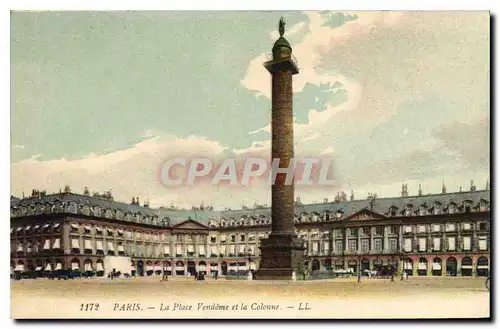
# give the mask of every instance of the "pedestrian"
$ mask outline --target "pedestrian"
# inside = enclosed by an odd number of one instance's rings
[[[163,272],[162,281],[168,281],[167,269],[165,268],[164,267]]]
[[[199,276],[198,272],[194,272],[194,278],[196,282],[198,279],[198,274]]]
[[[216,269],[215,274],[215,280],[219,279],[218,278],[218,272]]]

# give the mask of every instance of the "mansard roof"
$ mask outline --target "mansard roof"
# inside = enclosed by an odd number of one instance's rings
[[[490,190],[482,190],[471,192],[460,192],[452,193],[402,197],[380,198],[375,199],[372,210],[376,213],[382,214],[386,214],[392,206],[400,210],[404,209],[406,205],[412,205],[418,207],[423,204],[430,206],[440,202],[443,205],[447,205],[452,202],[460,206],[464,200],[472,200],[473,204],[478,204],[481,199],[490,202]],[[365,208],[370,208],[370,200],[364,199],[335,203],[336,202],[316,204],[295,205],[295,214],[300,216],[303,213],[311,213],[316,212],[322,214],[328,211],[335,212],[341,209],[344,213],[344,217],[356,213]],[[221,212],[223,217],[238,216],[245,214],[258,212],[270,216],[272,211],[269,207],[265,209],[245,210],[225,211]]]
[[[66,203],[74,202],[78,205],[88,205],[93,207],[98,206],[103,212],[108,209],[119,210],[123,213],[139,214],[146,216],[156,216],[160,218],[165,218],[170,220],[170,225],[174,225],[181,222],[189,219],[193,219],[205,225],[208,223],[210,217],[219,217],[217,211],[183,210],[177,210],[143,207],[143,206],[119,202],[114,200],[72,193],[60,193],[56,194],[20,199],[11,199],[11,206],[16,207],[28,206],[38,204],[56,204],[57,202]]]

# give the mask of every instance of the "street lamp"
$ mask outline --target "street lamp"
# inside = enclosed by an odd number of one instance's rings
[[[342,208],[340,208],[335,212],[335,216],[336,220],[341,220],[343,216],[344,212]],[[342,260],[345,265],[345,250],[347,246],[343,245],[342,252]],[[343,240],[345,241],[345,233],[346,235],[345,223],[342,223]],[[344,268],[345,270],[345,267]]]
[[[361,256],[358,256],[358,278],[357,282],[360,282],[361,280]]]
[[[248,259],[248,270],[253,280],[253,276],[251,266],[250,267],[251,261],[251,253],[252,249],[250,247],[247,249]]]

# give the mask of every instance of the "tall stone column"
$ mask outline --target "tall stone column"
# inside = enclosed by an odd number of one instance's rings
[[[285,24],[282,18],[279,25],[280,38],[275,42],[272,51],[272,59],[264,64],[272,78],[272,145],[271,160],[278,159],[279,163],[278,167],[273,167],[272,172],[277,174],[272,185],[272,204],[271,208],[272,218],[271,233],[269,237],[261,241],[261,262],[259,270],[256,276],[258,280],[274,279],[283,280],[291,280],[294,272],[303,272],[304,249],[302,240],[295,235],[294,224],[294,186],[293,179],[287,179],[287,170],[289,175],[293,175],[294,140],[293,135],[293,99],[292,76],[298,73],[298,69],[292,55],[292,49],[287,40],[283,37]]]

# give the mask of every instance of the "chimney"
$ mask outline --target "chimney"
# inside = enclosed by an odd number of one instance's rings
[[[407,184],[402,184],[402,189],[401,196],[403,197],[407,197],[408,195],[408,191]]]
[[[474,182],[472,179],[470,182],[470,192],[472,192],[476,191],[476,185],[475,187]]]
[[[420,183],[419,185],[418,196],[422,196],[422,188]]]
[[[446,194],[446,187],[444,181],[442,183],[442,194]]]

